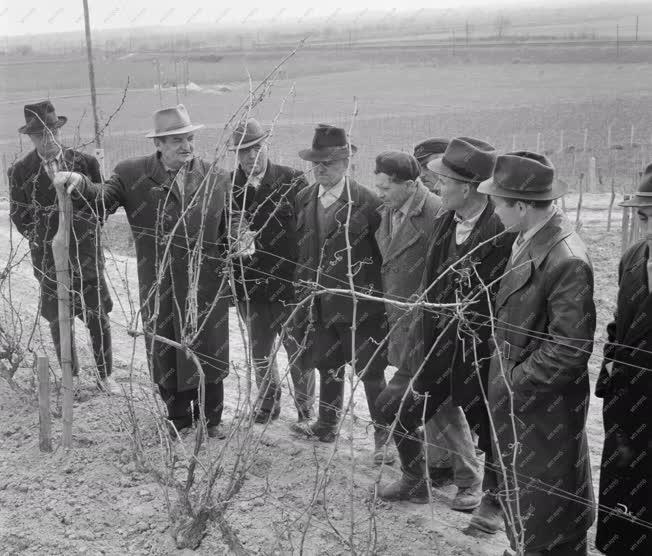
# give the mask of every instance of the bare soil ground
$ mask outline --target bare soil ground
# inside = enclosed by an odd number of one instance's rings
[[[82,363],[88,366],[79,382],[80,392],[74,406],[73,447],[68,453],[59,446],[61,427],[59,391],[52,388],[55,451],[51,454],[38,452],[38,410],[33,398],[33,369],[20,369],[16,377],[20,391],[0,380],[0,549],[2,554],[191,554],[176,549],[170,531],[167,502],[174,503],[175,493],[162,488],[149,470],[163,471],[164,453],[155,420],[160,408],[149,383],[143,346],[125,333],[131,322],[128,298],[136,292],[135,259],[124,255],[128,248],[119,214],[107,225],[107,271],[114,290],[113,324],[117,383],[128,393],[140,425],[146,465],[137,464],[133,457],[133,436],[125,395],[102,396],[92,390],[91,359],[87,340],[79,341]],[[255,459],[242,488],[227,509],[225,519],[247,550],[254,554],[283,554],[303,551],[307,554],[344,554],[371,545],[377,554],[501,555],[508,544],[504,534],[471,536],[465,530],[470,516],[449,510],[453,487],[437,490],[431,505],[421,506],[406,503],[376,504],[374,521],[370,520],[370,493],[380,471],[370,465],[372,433],[367,427],[369,417],[362,392],[355,391],[355,419],[344,422],[342,437],[336,446],[301,441],[290,435],[288,425],[295,420],[295,412],[286,387],[281,420],[268,426],[254,425],[253,433],[259,440]],[[591,372],[593,383],[597,375],[605,329],[614,306],[620,242],[620,210],[615,210],[612,232],[606,232],[606,196],[585,197],[582,234],[589,247],[595,266],[598,326]],[[226,425],[239,419],[240,398],[246,381],[243,362],[244,351],[235,313],[230,314],[232,372],[226,381]],[[37,288],[28,258],[11,272],[12,297],[26,328],[31,325],[36,315]],[[198,456],[202,462],[224,449],[224,475],[218,479],[214,492],[220,493],[238,447],[247,432],[239,430],[227,441],[209,441]],[[594,481],[597,486],[602,441],[601,402],[592,398],[588,426]],[[221,554],[230,552],[217,525],[212,522],[197,554]],[[6,260],[10,250],[7,203],[0,204],[0,260]],[[189,462],[192,439],[188,437],[174,447],[181,469]],[[37,354],[46,351],[54,362],[46,325],[42,327],[42,347],[38,332],[32,347]],[[326,489],[316,496],[313,484],[327,466],[330,477]],[[382,469],[382,482],[398,476],[397,466]],[[567,204],[571,218],[576,199],[570,198]],[[55,362],[52,375],[61,376]]]

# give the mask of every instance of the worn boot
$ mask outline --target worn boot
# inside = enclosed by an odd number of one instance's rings
[[[318,421],[312,422],[299,422],[291,424],[290,427],[291,431],[300,436],[313,440],[318,440],[325,443],[333,443],[336,439],[336,425],[325,425]]]
[[[469,512],[480,506],[482,497],[481,486],[475,487],[458,487],[456,495],[451,504],[451,509],[456,511]]]
[[[395,456],[393,442],[390,438],[389,429],[382,427],[377,427],[374,432],[374,440],[375,446],[373,460],[374,465],[392,465],[395,461]]]
[[[429,502],[429,488],[427,480],[423,473],[414,473],[402,468],[402,475],[400,479],[385,486],[379,488],[378,494],[381,499],[389,501],[408,501],[420,504],[425,504]]]
[[[482,499],[480,506],[473,512],[471,519],[468,526],[474,528],[489,534],[495,534],[504,527],[503,513],[501,507],[493,495],[485,495]]]

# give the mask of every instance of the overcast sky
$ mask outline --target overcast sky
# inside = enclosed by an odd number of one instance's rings
[[[493,8],[534,5],[545,7],[568,5],[562,0],[452,0],[376,0],[372,2],[357,0],[329,0],[328,4],[312,8],[303,0],[283,0],[273,4],[268,0],[242,0],[238,2],[219,2],[215,0],[157,0],[89,0],[92,29],[104,29],[138,27],[148,25],[183,25],[187,23],[202,23],[221,22],[231,24],[250,23],[297,22],[317,17],[326,18],[342,14],[351,14],[362,19],[371,11],[406,13],[428,8],[469,8],[475,6]],[[5,35],[36,34],[83,29],[83,4],[81,0],[0,0],[0,15]]]

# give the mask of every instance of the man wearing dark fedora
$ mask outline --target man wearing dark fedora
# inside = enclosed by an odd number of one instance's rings
[[[414,146],[414,156],[419,163],[421,170],[421,179],[425,186],[432,192],[436,194],[440,194],[439,179],[437,174],[428,169],[428,164],[442,157],[448,145],[449,140],[444,138],[435,137],[423,141]]]
[[[566,193],[565,183],[555,179],[553,167],[547,156],[521,151],[498,156],[493,177],[480,184],[479,191],[492,197],[496,207],[495,211],[507,229],[518,232],[495,302],[492,341],[495,346],[490,368],[488,398],[496,433],[495,460],[501,459],[506,473],[498,473],[500,502],[505,509],[505,524],[512,546],[520,555],[587,555],[587,531],[594,519],[593,494],[590,464],[585,427],[590,395],[589,388],[588,361],[592,350],[596,316],[593,294],[593,270],[585,245],[564,214],[552,202]]]
[[[511,244],[504,236],[504,229],[487,197],[477,191],[479,182],[491,176],[496,157],[495,148],[476,138],[460,137],[451,140],[443,156],[429,163],[429,167],[440,179],[444,213],[438,218],[434,228],[425,262],[421,288],[427,302],[447,304],[467,300],[472,301],[467,310],[458,312],[424,310],[418,337],[423,346],[423,356],[411,388],[409,382],[394,377],[378,402],[388,418],[397,418],[395,438],[403,470],[401,479],[380,489],[380,497],[391,500],[428,501],[428,490],[421,442],[414,432],[422,422],[436,416],[441,428],[448,427],[447,447],[452,454],[454,476],[457,492],[450,507],[459,511],[471,511],[482,503],[483,473],[468,427],[478,436],[478,448],[485,453],[484,487],[490,497],[495,487],[491,470],[491,446],[488,416],[483,394],[487,383],[490,327],[483,326],[495,290],[482,287],[500,277],[509,256]],[[430,469],[436,482],[448,469]],[[420,396],[411,395],[413,388]]]
[[[607,327],[607,337],[601,371],[596,386],[596,396],[603,398],[604,441],[600,477],[596,549],[611,556],[629,555],[640,556],[652,554],[652,533],[648,525],[652,521],[652,431],[649,425],[652,412],[652,163],[647,168],[635,196],[619,205],[634,208],[641,227],[643,237],[626,250],[620,262],[618,277],[619,287],[613,321]]]
[[[61,146],[60,129],[67,121],[66,117],[57,115],[50,100],[24,106],[25,123],[18,132],[28,135],[35,148],[24,157],[13,164],[8,172],[10,185],[11,217],[19,232],[28,240],[35,275],[40,284],[40,314],[49,322],[56,353],[60,362],[60,335],[58,317],[57,277],[51,243],[58,229],[59,215],[57,196],[52,180],[53,173],[60,169],[77,172],[94,181],[101,182],[102,178],[98,161],[93,156]],[[101,219],[97,218],[88,207],[83,207],[73,215],[70,246],[70,265],[72,282],[71,301],[73,315],[84,319],[90,335],[97,371],[96,381],[99,387],[109,393],[112,389],[112,350],[109,314],[112,308],[112,302],[104,276],[104,258],[101,243]],[[73,336],[73,374],[78,375],[79,365]]]
[[[287,323],[295,299],[294,280],[297,252],[297,238],[295,204],[296,196],[307,184],[302,172],[289,167],[276,164],[269,160],[267,140],[269,134],[256,119],[251,118],[237,126],[232,136],[230,150],[236,152],[238,167],[232,176],[234,220],[244,219],[255,236],[254,251],[235,264],[236,286],[240,313],[246,321],[259,394],[255,420],[260,423],[278,419],[281,407],[281,381],[275,357],[271,358],[276,338],[280,335],[288,356],[290,372],[294,389],[294,399],[300,423],[311,419],[314,400],[314,370],[304,371],[299,364],[297,342],[291,332],[291,323]]]
[[[351,281],[356,292],[382,296],[381,269],[382,258],[374,235],[380,223],[379,209],[381,202],[377,196],[347,175],[350,159],[357,149],[348,140],[345,130],[321,123],[315,130],[312,147],[298,152],[301,158],[312,163],[312,171],[315,183],[297,195],[298,263],[296,273],[299,302],[315,293],[319,294],[303,305],[297,319],[298,335],[304,347],[304,368],[317,367],[320,375],[319,415],[316,422],[294,425],[293,431],[326,442],[334,442],[343,403],[345,365],[350,362],[362,381],[375,431],[375,451],[382,450],[388,436],[382,414],[376,408],[376,399],[385,386],[384,370],[387,364],[384,340],[387,333],[384,303],[358,298],[355,304],[352,295],[345,293],[318,293],[323,288],[350,289]],[[355,339],[351,331],[355,325]]]
[[[137,261],[142,322],[151,374],[168,409],[170,431],[173,438],[177,438],[177,431],[190,427],[199,415],[200,374],[189,352],[193,353],[201,364],[205,380],[205,412],[208,436],[224,438],[220,427],[223,405],[223,381],[229,369],[228,281],[223,274],[224,249],[223,245],[225,198],[229,182],[229,174],[194,155],[194,133],[204,125],[193,125],[184,105],[158,110],[154,115],[154,130],[146,136],[153,139],[156,151],[151,155],[132,158],[119,163],[110,178],[102,185],[76,173],[61,172],[54,177],[66,185],[77,205],[90,204],[100,217],[114,213],[120,206],[124,207],[134,237]],[[164,341],[170,340],[186,347],[182,350]]]

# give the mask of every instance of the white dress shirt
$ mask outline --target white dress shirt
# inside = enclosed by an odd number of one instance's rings
[[[329,189],[324,188],[324,186],[320,184],[319,186],[318,197],[321,203],[324,208],[328,208],[341,197],[345,186],[345,181],[346,177],[343,177],[336,185]]]
[[[470,217],[465,219],[460,216],[456,211],[453,219],[456,223],[456,244],[460,245],[466,241],[471,233],[475,225],[487,206],[488,202],[486,200],[485,202],[479,211]]]

